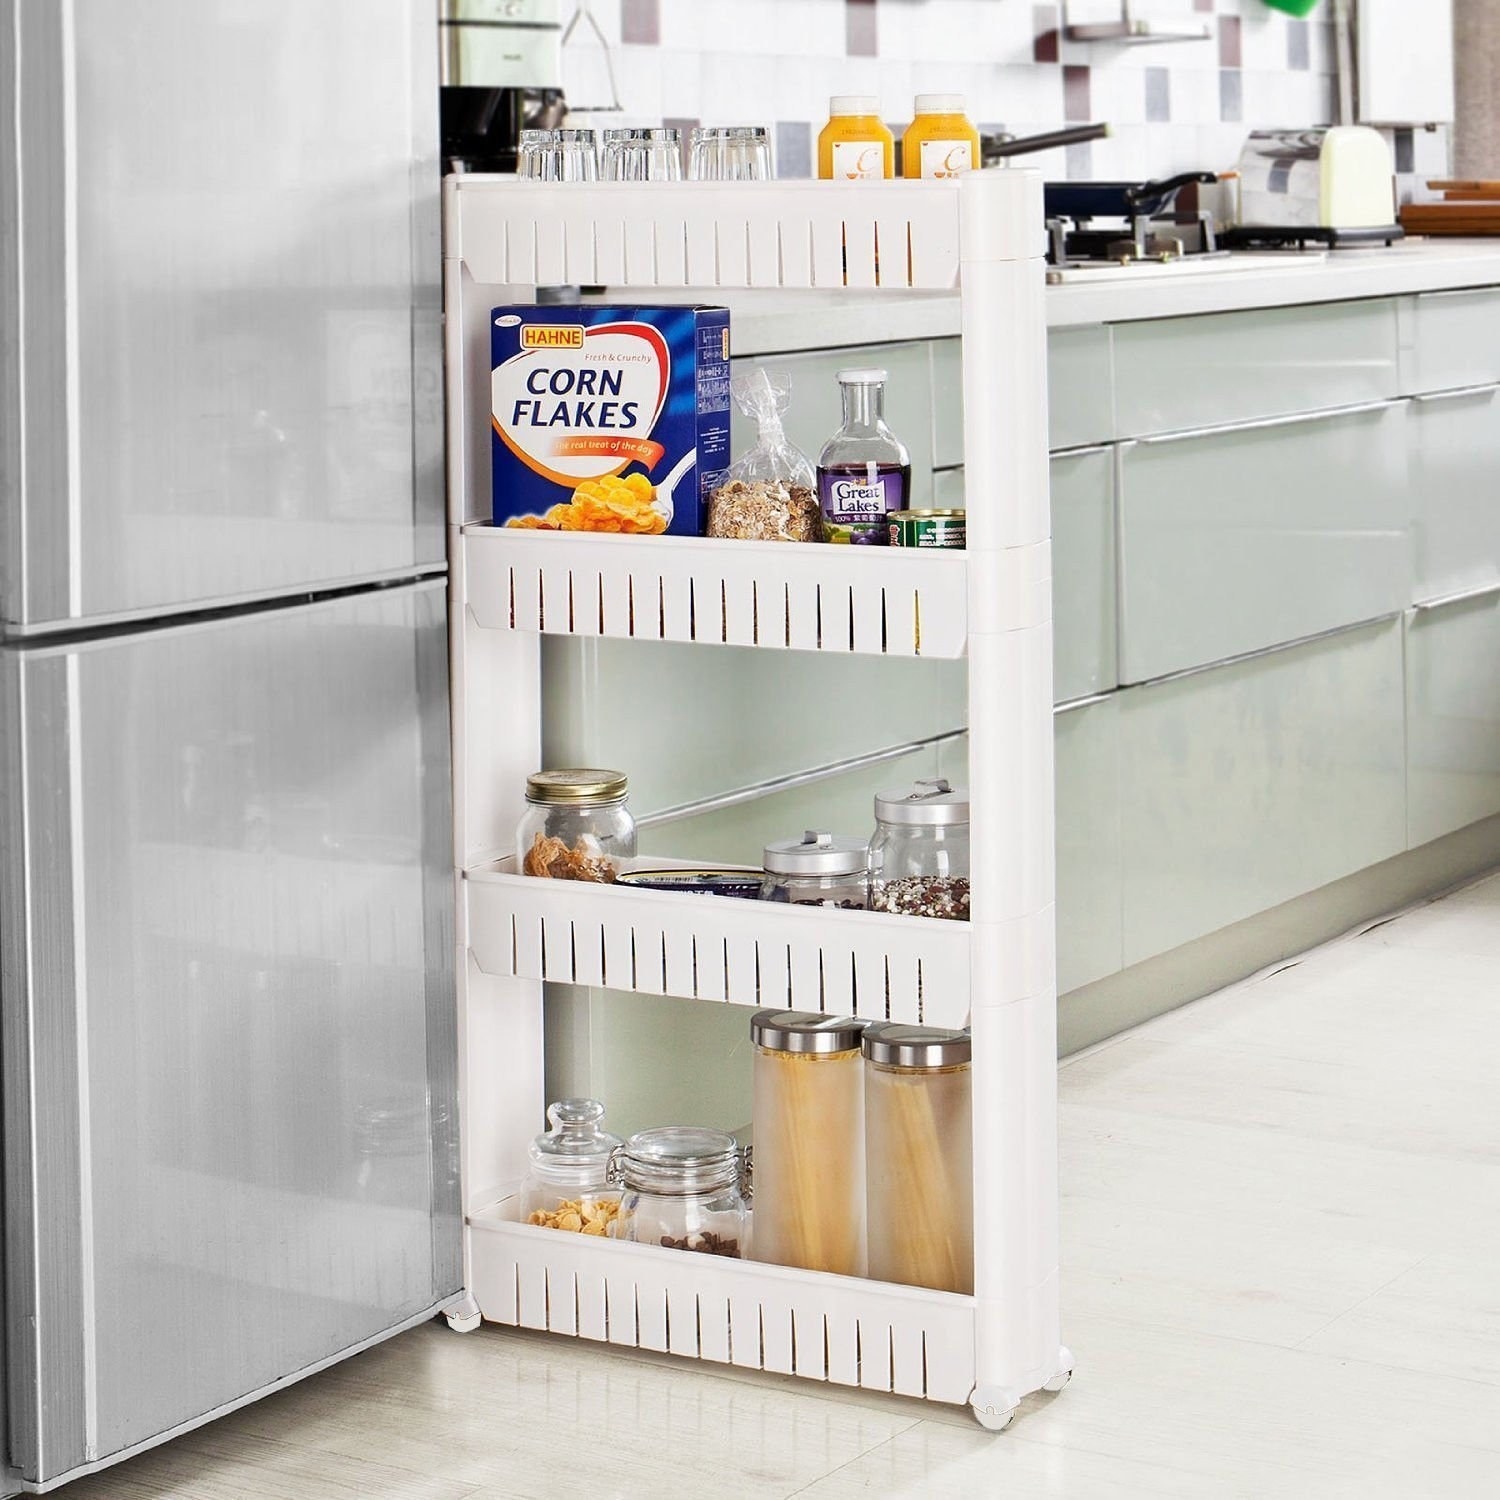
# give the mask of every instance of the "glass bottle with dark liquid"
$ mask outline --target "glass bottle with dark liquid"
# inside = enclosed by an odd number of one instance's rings
[[[838,375],[843,405],[843,426],[824,446],[818,462],[819,501],[828,526],[828,541],[881,546],[889,544],[888,513],[909,508],[911,473],[909,452],[883,420],[884,385],[888,374],[883,368],[841,370]]]

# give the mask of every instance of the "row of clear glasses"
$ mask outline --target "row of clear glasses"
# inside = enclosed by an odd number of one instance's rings
[[[518,172],[523,179],[550,182],[589,181],[661,181],[682,179],[681,131],[674,128],[622,128],[603,132],[602,163],[596,132],[591,129],[526,130],[521,133]],[[704,181],[768,181],[774,176],[768,130],[761,126],[695,127],[691,137],[688,177]]]

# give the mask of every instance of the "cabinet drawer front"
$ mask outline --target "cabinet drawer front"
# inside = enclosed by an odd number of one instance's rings
[[[1415,601],[1432,600],[1500,582],[1500,385],[1418,398],[1410,408],[1414,533]]]
[[[733,360],[732,371],[737,378],[760,365],[790,374],[792,403],[784,418],[785,434],[815,465],[822,447],[842,423],[841,398],[836,374],[842,369],[870,367],[886,369],[885,421],[911,454],[915,506],[927,505],[933,467],[933,401],[931,360],[927,343],[863,346],[825,352]],[[736,408],[733,413],[732,452],[737,459],[757,441],[755,427]]]
[[[1119,693],[1120,713],[1124,963],[1134,964],[1395,855],[1405,847],[1401,622],[1394,620],[1184,678]]]
[[[1102,325],[1048,331],[1048,376],[1049,446],[1053,451],[1105,442],[1112,436],[1114,423],[1110,363],[1110,330]],[[933,437],[934,462],[939,469],[963,464],[963,395],[960,339],[947,339],[932,343],[933,387]]]
[[[1121,471],[1121,681],[1140,682],[1401,611],[1410,599],[1411,572],[1405,439],[1406,404],[1396,403],[1315,419],[1136,444],[1123,451]]]
[[[1392,299],[1200,316],[1121,325],[1113,330],[1114,371],[1118,436],[1136,437],[1353,405],[1395,396],[1399,389],[1396,303]]]
[[[1409,844],[1414,848],[1500,811],[1500,639],[1500,594],[1499,590],[1483,597],[1409,615],[1407,629],[1408,794]]]
[[[1500,288],[1431,293],[1415,297],[1411,388],[1415,393],[1500,382]]]
[[[1118,713],[1120,694],[1058,714],[1054,721],[1056,816],[1058,991],[1064,993],[1118,971],[1122,966],[1120,839],[1121,823],[1119,776]]]
[[[1116,559],[1114,512],[1114,449],[1105,447],[1054,454],[1051,461],[1052,547],[1054,639],[1054,698],[1059,704],[1110,690],[1118,683]],[[934,504],[941,508],[965,508],[964,469],[943,470],[934,476]]]

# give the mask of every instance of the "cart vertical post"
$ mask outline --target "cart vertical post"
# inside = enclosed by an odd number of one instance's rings
[[[1070,1358],[1059,1342],[1051,587],[1042,208],[1039,179],[1028,177],[1030,191],[1020,193],[1009,173],[975,174],[963,183],[960,212],[964,415],[969,574],[969,749],[972,829],[971,984],[974,1105],[975,1388],[970,1404],[984,1426],[1006,1426],[1024,1395],[1065,1378]]]

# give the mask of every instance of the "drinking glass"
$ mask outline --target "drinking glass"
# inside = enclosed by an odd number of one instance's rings
[[[518,175],[525,179],[550,182],[593,181],[598,179],[597,137],[594,129],[530,129],[521,131],[518,160]]]
[[[604,131],[603,175],[606,180],[623,181],[659,181],[680,180],[682,176],[681,131],[675,128],[619,128]]]
[[[774,176],[768,130],[762,126],[700,127],[693,131],[689,176],[696,180],[732,181],[769,180]]]

